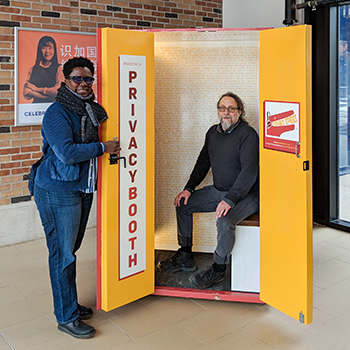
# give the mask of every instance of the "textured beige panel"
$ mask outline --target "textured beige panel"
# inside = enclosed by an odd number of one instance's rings
[[[218,123],[216,104],[219,97],[229,90],[239,95],[244,100],[246,111],[246,119],[258,131],[258,31],[236,31],[218,32],[167,32],[155,34],[155,177],[155,202],[156,228],[155,237],[156,247],[177,246],[177,234],[175,210],[173,203],[175,197],[185,186],[200,151],[203,145],[206,131],[214,124]],[[194,214],[194,249],[205,251],[204,247],[216,247],[216,234],[215,213]],[[213,183],[210,172],[201,186]]]

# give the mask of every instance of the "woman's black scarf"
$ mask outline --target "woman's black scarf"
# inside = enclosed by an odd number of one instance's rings
[[[98,128],[101,122],[108,118],[106,113],[102,106],[95,102],[94,103],[95,96],[93,91],[85,98],[76,93],[67,87],[65,83],[62,82],[60,87],[57,91],[57,94],[55,100],[71,111],[76,113],[82,116],[81,123],[81,134],[83,143],[99,142],[98,132]]]

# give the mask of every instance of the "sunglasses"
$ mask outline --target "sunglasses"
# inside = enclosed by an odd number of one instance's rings
[[[73,81],[73,82],[77,84],[81,84],[84,80],[87,85],[91,85],[94,81],[95,80],[94,77],[88,77],[76,76],[72,76],[68,78]]]

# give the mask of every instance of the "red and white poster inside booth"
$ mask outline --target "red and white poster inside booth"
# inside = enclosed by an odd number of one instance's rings
[[[264,102],[264,148],[286,152],[300,154],[300,104],[296,102],[265,101]]]

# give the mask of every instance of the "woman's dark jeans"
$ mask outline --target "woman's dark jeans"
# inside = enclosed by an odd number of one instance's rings
[[[47,191],[35,185],[34,197],[41,219],[45,232],[47,245],[49,252],[49,268],[54,304],[55,316],[59,324],[66,324],[75,320],[79,317],[77,309],[76,268],[76,252],[79,248],[83,239],[92,203],[93,197],[93,193],[84,193],[80,191],[70,192],[61,192]]]

